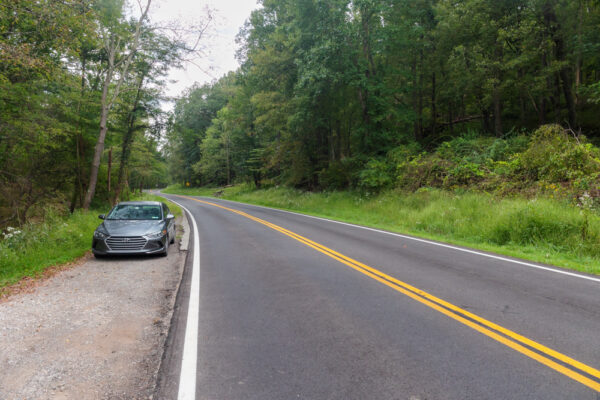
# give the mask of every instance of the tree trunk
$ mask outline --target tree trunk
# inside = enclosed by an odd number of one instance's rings
[[[81,117],[82,112],[81,108],[85,91],[85,77],[87,54],[86,50],[82,50],[81,59],[81,71],[80,90],[77,108],[77,117],[78,115],[76,130],[76,140],[75,144],[76,150],[76,174],[74,186],[74,193],[70,209],[70,212],[73,213],[76,206],[77,198],[79,201],[79,205],[83,206],[83,175],[82,158],[84,157],[83,140]]]
[[[552,38],[555,44],[555,53],[557,61],[565,61],[565,47],[563,38],[560,29],[560,24],[558,20],[553,6],[551,2],[547,1],[544,5],[544,17],[551,33]],[[566,66],[559,71],[560,80],[557,84],[559,87],[562,80],[562,88],[566,103],[568,114],[568,122],[571,127],[575,128],[576,124],[576,111],[574,98],[573,96],[569,68]],[[561,90],[558,86],[557,90]]]
[[[580,0],[578,3],[578,12],[577,35],[577,53],[575,65],[575,104],[579,104],[579,98],[577,93],[582,82],[582,46],[583,48],[582,32],[584,20],[584,11],[583,2]]]
[[[448,106],[448,125],[450,130],[450,134],[452,135],[454,134],[453,119],[454,121],[453,109],[453,105],[451,101]]]
[[[127,131],[123,137],[121,149],[121,156],[118,173],[117,184],[114,197],[114,203],[120,202],[120,195],[123,189],[123,182],[127,165],[129,160],[131,149],[131,144],[132,144],[135,132],[135,124],[137,120],[137,112],[141,98],[142,90],[146,74],[142,73],[139,79],[136,90],[136,96],[131,110],[129,115]]]
[[[483,120],[482,118],[483,130],[484,132],[488,133],[492,131],[491,126],[490,117],[490,113],[487,107],[482,108],[482,112]]]
[[[412,98],[414,117],[415,118],[413,124],[414,139],[418,142],[420,142],[422,138],[422,132],[420,124],[420,120],[419,99],[418,81],[417,62],[415,57],[412,64],[411,68],[412,76]]]
[[[363,56],[367,63],[364,74],[365,74],[365,87],[360,89],[359,90],[359,99],[362,109],[363,122],[365,129],[362,140],[363,148],[367,148],[367,139],[370,133],[371,123],[371,119],[369,107],[369,84],[372,77],[376,75],[375,66],[371,49],[370,34],[370,20],[372,16],[372,10],[367,6],[362,6],[360,10],[360,16],[362,43],[362,50]]]
[[[432,110],[431,121],[431,133],[434,138],[436,133],[437,127],[437,120],[436,97],[436,76],[435,72],[433,72],[431,78],[432,87],[431,94],[431,106]]]
[[[572,91],[571,86],[571,81],[569,73],[567,68],[563,68],[560,73],[562,82],[563,90],[567,106],[568,114],[568,119],[570,127],[575,128],[577,123],[576,118],[576,109],[575,102]]]
[[[102,106],[101,107],[100,130],[95,149],[90,174],[89,185],[86,194],[83,207],[84,209],[88,210],[95,193],[101,157],[104,149],[104,143],[107,131],[107,124],[109,109],[107,97],[108,97],[108,90],[112,77],[112,69],[111,71],[107,71],[107,73],[103,87],[101,102]]]
[[[111,36],[104,45],[108,53],[108,65],[103,85],[101,104],[100,130],[95,149],[90,174],[89,184],[84,203],[84,209],[88,210],[95,193],[101,157],[104,149],[104,142],[108,128],[107,123],[109,112],[119,95],[120,89],[128,74],[131,63],[134,55],[137,51],[143,22],[146,18],[152,1],[148,0],[136,25],[132,43],[129,47],[129,53],[115,64],[116,53],[120,44],[120,39]],[[109,88],[112,82],[113,74],[118,67],[119,69],[119,79],[116,84],[112,94],[109,100]]]
[[[73,191],[70,205],[69,210],[71,214],[73,213],[76,207],[78,192],[77,182],[74,182],[73,189]]]
[[[226,134],[226,139],[225,143],[226,149],[226,165],[227,181],[227,185],[228,187],[231,183],[231,179],[230,162],[230,145],[229,134]]]
[[[112,159],[112,146],[109,150],[108,157],[108,161],[107,180],[107,190],[109,195],[109,199],[110,199],[111,185],[111,179]]]
[[[502,108],[501,97],[499,89],[495,88],[493,95],[494,119],[494,133],[496,137],[501,137],[503,133],[502,120]]]
[[[520,87],[519,90],[519,119],[521,127],[524,127],[526,124],[525,119],[526,121],[526,98],[525,91],[523,87]],[[518,73],[519,79],[522,83],[524,80],[524,73],[522,69],[519,69]]]

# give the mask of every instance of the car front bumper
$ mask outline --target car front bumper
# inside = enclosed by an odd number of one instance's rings
[[[144,237],[116,237],[110,236],[103,239],[94,238],[92,242],[92,252],[97,255],[122,255],[149,254],[164,253],[169,243],[166,235],[157,239],[148,239]],[[145,242],[141,242],[142,238]]]

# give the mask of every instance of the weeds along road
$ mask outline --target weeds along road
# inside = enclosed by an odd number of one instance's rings
[[[192,245],[159,382],[159,398],[234,399],[545,399],[598,399],[600,391],[600,279],[525,265],[453,248],[363,228],[270,209],[213,199],[166,196],[189,209],[199,229],[192,239],[200,244],[196,251]],[[199,256],[196,274],[193,270],[194,252]]]

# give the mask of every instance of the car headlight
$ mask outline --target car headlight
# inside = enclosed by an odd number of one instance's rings
[[[149,239],[159,239],[163,237],[167,233],[166,229],[163,229],[163,230],[151,233],[144,235]]]
[[[94,238],[99,239],[104,239],[108,237],[108,235],[100,231],[96,230],[94,233]]]

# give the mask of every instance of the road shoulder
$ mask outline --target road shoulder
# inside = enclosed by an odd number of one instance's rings
[[[87,260],[80,265],[57,274],[29,293],[16,294],[0,305],[0,365],[6,366],[0,374],[0,399],[37,398],[56,399],[77,398],[86,399],[107,398],[116,399],[151,398],[153,392],[185,259],[185,251],[175,251],[179,246],[177,242],[166,257],[129,257]],[[184,218],[177,223],[187,223]]]

